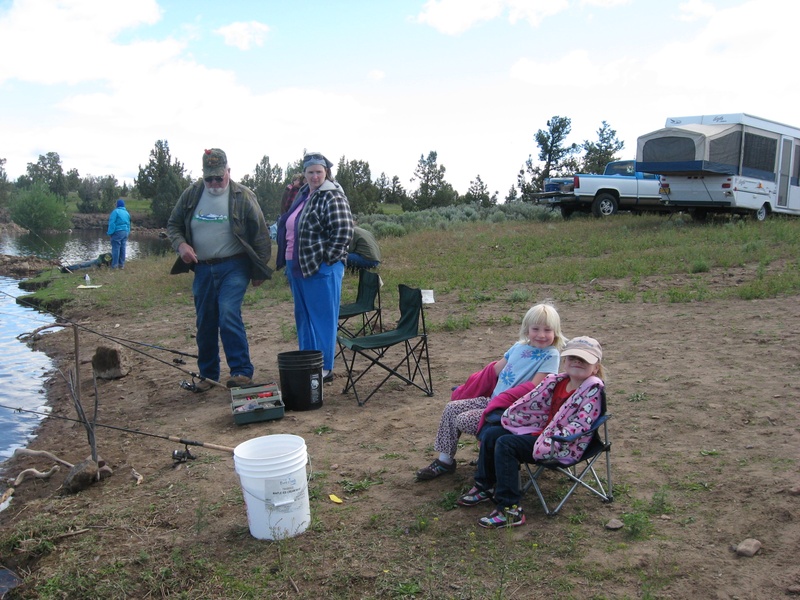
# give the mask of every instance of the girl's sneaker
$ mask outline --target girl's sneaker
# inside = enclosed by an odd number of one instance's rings
[[[515,527],[525,524],[525,516],[522,508],[515,505],[509,508],[508,507],[503,510],[495,509],[491,514],[486,517],[482,517],[478,522],[480,526],[487,528],[496,528]]]
[[[455,461],[449,465],[441,461],[437,458],[429,465],[417,471],[416,478],[419,481],[427,481],[446,474],[453,474],[456,469],[456,465]]]
[[[482,490],[476,487],[472,487],[467,493],[463,495],[457,500],[457,504],[468,507],[476,505],[485,501],[491,500],[492,496],[492,492]]]

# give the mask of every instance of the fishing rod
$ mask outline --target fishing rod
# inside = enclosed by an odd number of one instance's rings
[[[98,423],[94,423],[93,426],[101,427],[124,432],[162,439],[182,444],[186,447],[186,451],[189,455],[184,458],[195,458],[188,451],[188,446],[195,446],[232,453],[234,452],[234,448],[200,441],[190,440],[175,436],[157,434],[111,425]],[[17,412],[21,412],[78,423],[85,423],[81,420],[28,409],[0,404],[0,408],[4,408]],[[176,459],[176,454],[182,451],[174,451],[172,459]]]
[[[225,385],[211,379],[206,378],[196,373],[183,368],[175,362],[169,362],[130,345],[133,344],[148,345],[138,342],[130,341],[119,338],[93,330],[68,318],[48,310],[43,309],[25,301],[24,299],[17,298],[1,289],[0,293],[5,295],[20,303],[37,310],[43,310],[57,319],[80,329],[84,331],[105,339],[114,340],[122,346],[165,365],[175,368],[193,378],[191,382],[185,380],[180,383],[180,388],[195,392],[199,391],[193,379],[197,379],[201,382],[206,381],[210,384],[220,388],[227,389]],[[186,354],[186,356],[197,357],[194,355]],[[55,325],[64,325],[57,322]]]
[[[43,238],[34,230],[29,230],[29,233],[32,233],[34,235],[47,246],[51,249],[56,256],[60,255],[60,252],[57,250],[48,242]],[[61,267],[63,267],[63,259],[52,259],[54,260],[58,260],[59,263],[61,263]]]
[[[112,341],[125,342],[141,346],[176,354],[183,357],[198,358],[197,355],[182,351],[168,348],[161,346],[115,336],[104,334],[102,336]],[[27,319],[36,323],[40,323],[46,325],[51,323],[43,319],[39,319],[23,314],[22,315],[0,311],[0,315],[3,315]],[[0,292],[12,298],[7,292],[0,290]],[[176,359],[172,360],[178,364],[186,364],[184,363],[178,363]],[[58,318],[62,318],[55,315]]]
[[[156,345],[118,337],[105,334],[107,335],[103,336],[110,340],[116,341],[120,343],[125,342],[137,345],[167,352],[184,357],[194,358],[197,359],[197,355]]]
[[[80,327],[90,332],[113,341],[125,342],[168,352],[192,358],[198,358],[197,355],[156,345],[111,335],[107,334],[102,334],[90,330],[84,326],[78,325]],[[72,324],[77,324],[63,316],[28,302],[21,297],[16,297],[1,289],[0,293],[14,300],[18,303],[23,304],[30,308],[46,312],[55,318],[68,322]]]

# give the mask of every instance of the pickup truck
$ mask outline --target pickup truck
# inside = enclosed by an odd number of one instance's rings
[[[563,217],[568,218],[575,212],[590,212],[596,217],[612,216],[619,210],[629,210],[633,212],[643,212],[647,211],[664,212],[669,209],[660,203],[660,182],[658,176],[636,171],[635,160],[609,162],[602,175],[588,174],[576,174],[571,178],[553,178],[545,181],[545,191],[535,195],[536,202],[560,209]]]

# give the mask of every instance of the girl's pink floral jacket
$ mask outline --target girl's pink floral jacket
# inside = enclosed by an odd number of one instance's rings
[[[588,431],[601,415],[603,381],[596,377],[590,377],[579,386],[565,402],[550,422],[547,422],[554,389],[557,383],[567,378],[567,374],[550,374],[535,389],[518,400],[507,409],[500,420],[504,428],[515,434],[531,434],[539,436],[534,445],[533,454],[533,461],[554,460],[564,464],[570,464],[580,460],[591,439],[591,435],[582,436],[571,442],[553,441],[552,436],[567,436]]]

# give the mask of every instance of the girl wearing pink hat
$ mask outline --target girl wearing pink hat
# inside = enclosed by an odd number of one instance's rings
[[[581,436],[571,442],[554,441],[555,436],[567,436],[588,432],[601,413],[605,374],[602,365],[602,346],[592,337],[578,337],[570,340],[561,353],[563,368],[561,373],[547,376],[537,387],[514,403],[504,412],[499,425],[484,426],[479,435],[481,445],[474,487],[457,501],[461,506],[471,506],[493,499],[496,508],[487,516],[479,519],[479,525],[489,528],[513,527],[525,524],[525,515],[520,504],[519,467],[522,462],[552,460],[564,463],[571,463],[580,458],[591,440],[591,433]]]

